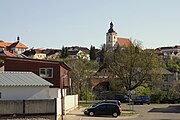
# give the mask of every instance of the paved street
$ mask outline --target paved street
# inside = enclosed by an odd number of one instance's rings
[[[168,104],[164,105],[165,104],[161,105],[153,104],[151,105],[135,105],[134,108],[138,114],[133,116],[119,116],[118,118],[114,118],[110,116],[111,117],[92,117],[86,116],[83,114],[83,110],[86,108],[75,109],[77,110],[72,111],[68,114],[65,117],[64,115],[64,120],[180,120],[180,103],[179,105],[175,104],[169,105]],[[122,104],[123,108],[127,108],[130,107],[124,104]]]

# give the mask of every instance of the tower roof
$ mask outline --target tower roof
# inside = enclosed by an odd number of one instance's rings
[[[112,22],[110,24],[110,29],[109,27],[108,33],[116,33],[113,28],[113,26],[114,26]]]

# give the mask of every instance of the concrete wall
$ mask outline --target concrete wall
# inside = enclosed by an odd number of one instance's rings
[[[56,109],[55,104],[56,106],[55,102],[57,102],[53,99],[48,99],[50,100],[23,100],[25,101],[21,100],[0,100],[0,112],[1,116],[3,113],[3,115],[8,114],[36,114],[45,113],[43,114],[50,113],[55,114],[56,111],[55,107]]]
[[[32,86],[28,86],[24,87],[20,86],[13,86],[9,87],[7,86],[3,87],[1,86],[0,88],[1,96],[0,100],[21,100],[36,99],[49,99],[49,90],[48,86],[37,86],[39,87]]]
[[[57,102],[53,99],[48,99],[50,100],[31,100],[25,101],[25,112],[29,114],[34,113],[55,113],[56,106],[54,105],[56,105],[55,102]]]
[[[0,107],[1,111],[0,109],[0,114],[22,114],[23,112],[23,101],[21,100],[15,100],[17,101],[9,100],[10,101],[4,100],[0,100]]]

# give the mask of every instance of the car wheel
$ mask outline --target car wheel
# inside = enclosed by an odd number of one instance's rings
[[[117,117],[118,116],[117,112],[114,112],[112,115],[113,117]]]
[[[90,111],[92,112],[89,112],[90,117],[91,116],[94,116],[94,112]]]

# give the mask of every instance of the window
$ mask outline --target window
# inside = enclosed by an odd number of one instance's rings
[[[40,68],[39,75],[44,78],[53,78],[53,68]]]
[[[0,99],[1,97],[1,91],[0,93]]]
[[[168,81],[168,75],[163,75],[163,79],[164,81]]]

